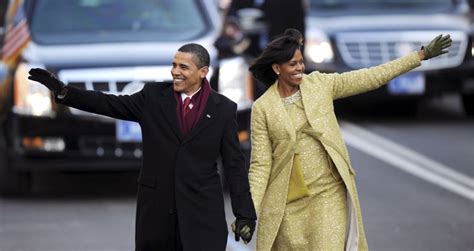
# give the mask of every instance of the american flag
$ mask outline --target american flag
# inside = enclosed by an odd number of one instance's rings
[[[2,59],[6,64],[10,64],[15,62],[22,49],[27,45],[30,40],[30,35],[27,22],[23,4],[24,0],[10,0],[9,8],[7,14],[7,25],[4,39],[4,43],[2,51]]]

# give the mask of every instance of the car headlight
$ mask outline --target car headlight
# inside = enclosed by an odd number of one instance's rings
[[[16,70],[14,77],[14,112],[20,114],[38,116],[53,116],[54,114],[52,107],[51,93],[46,87],[39,83],[32,81],[28,79],[28,72],[32,67],[25,63],[20,63]]]
[[[252,80],[250,77],[248,69],[248,65],[243,58],[237,57],[236,58],[226,59],[221,60],[220,65],[218,87],[219,92],[227,97],[238,104],[238,111],[248,109],[251,107],[253,99],[253,89]]]
[[[305,44],[305,55],[315,63],[328,63],[333,61],[334,57],[333,49],[327,36],[321,31],[309,31],[307,37]]]

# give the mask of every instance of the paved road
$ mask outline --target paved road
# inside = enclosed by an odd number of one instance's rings
[[[417,117],[363,116],[346,111],[341,114],[341,127],[349,148],[353,165],[356,169],[359,191],[370,250],[474,250],[474,120],[462,116],[458,102],[455,96],[423,104]],[[118,173],[114,174],[61,174],[36,176],[33,195],[22,198],[0,198],[0,251],[29,250],[33,251],[46,250],[57,251],[133,250],[134,209],[136,173]],[[228,250],[254,250],[254,241],[247,246],[236,243],[229,235]],[[228,223],[234,220],[228,212]],[[230,207],[228,200],[226,205],[229,213]]]

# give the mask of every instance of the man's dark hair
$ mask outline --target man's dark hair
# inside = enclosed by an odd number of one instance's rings
[[[197,60],[196,64],[198,68],[201,68],[205,66],[209,66],[210,62],[210,57],[208,51],[202,46],[198,44],[194,43],[190,43],[182,46],[178,49],[178,51],[186,53],[190,53],[194,55],[195,56]]]
[[[277,80],[277,76],[272,67],[273,64],[281,64],[289,61],[293,56],[296,50],[301,50],[303,37],[301,33],[295,29],[287,29],[284,33],[278,36],[268,44],[259,57],[254,60],[253,64],[249,68],[254,78],[261,82],[267,86],[271,85]]]

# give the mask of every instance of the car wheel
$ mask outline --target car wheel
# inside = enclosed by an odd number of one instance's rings
[[[26,172],[20,172],[13,170],[9,166],[8,156],[6,144],[2,133],[0,136],[0,194],[6,196],[14,196],[25,195],[29,193],[31,185],[31,178],[30,173]]]
[[[474,116],[474,94],[463,94],[462,97],[462,101],[465,114],[469,116]]]

